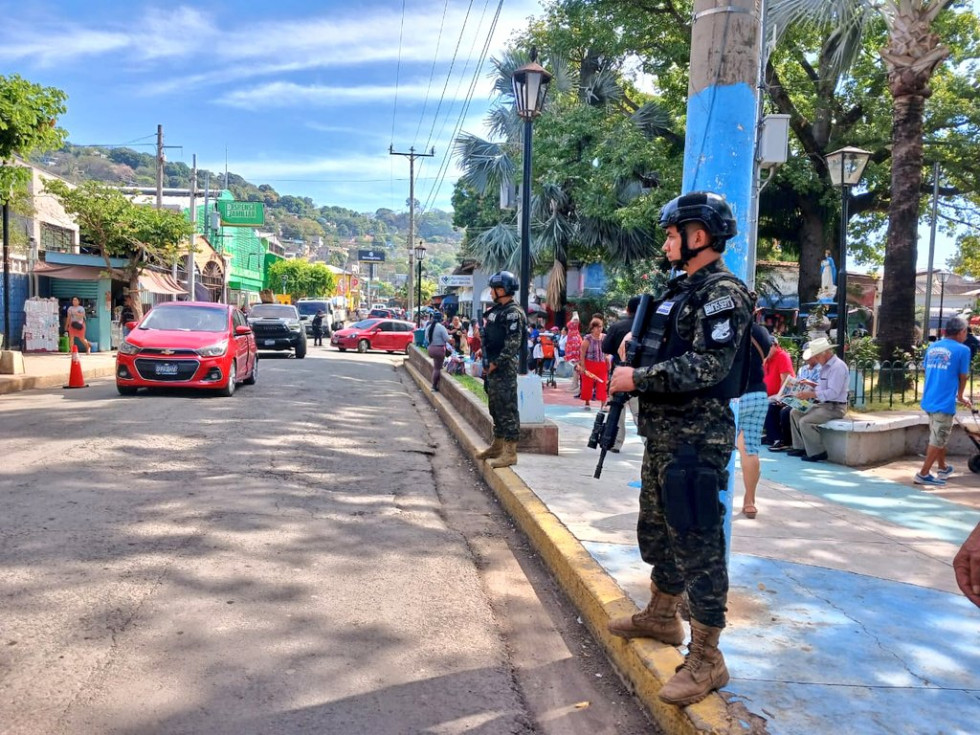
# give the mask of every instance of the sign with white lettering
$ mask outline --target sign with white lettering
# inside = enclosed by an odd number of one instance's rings
[[[441,275],[438,279],[439,288],[456,287],[473,287],[473,275]]]
[[[385,253],[383,250],[375,249],[369,250],[358,250],[358,260],[368,262],[385,262]]]
[[[216,204],[222,226],[259,227],[264,224],[264,204],[260,202],[232,201],[227,200],[218,200]]]

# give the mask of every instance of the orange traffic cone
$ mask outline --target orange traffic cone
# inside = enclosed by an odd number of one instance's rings
[[[68,384],[63,386],[64,389],[71,389],[88,387],[84,380],[78,352],[77,345],[72,344],[71,355],[71,364]]]

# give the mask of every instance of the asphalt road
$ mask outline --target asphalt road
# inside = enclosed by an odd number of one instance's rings
[[[508,522],[430,408],[397,366],[402,358],[383,354],[344,354],[312,347],[306,360],[263,355],[258,382],[227,399],[187,391],[119,398],[111,380],[92,380],[88,389],[24,391],[0,402],[0,733],[441,733],[649,734],[653,727],[621,685],[553,582]]]

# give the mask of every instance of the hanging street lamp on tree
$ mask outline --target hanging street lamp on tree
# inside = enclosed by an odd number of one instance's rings
[[[520,304],[526,315],[529,308],[529,294],[531,279],[530,250],[530,208],[532,137],[532,121],[543,112],[548,85],[553,76],[536,62],[537,54],[536,49],[532,47],[530,54],[530,62],[514,71],[512,77],[512,82],[517,115],[524,121],[523,142],[523,175],[521,209],[520,282]],[[522,341],[519,364],[519,374],[523,375],[527,374],[527,338]]]
[[[848,205],[849,189],[859,183],[871,155],[869,151],[853,147],[846,147],[826,155],[826,162],[832,183],[841,189],[841,213],[839,266],[837,288],[837,356],[843,360],[848,327],[847,325],[846,272]]]

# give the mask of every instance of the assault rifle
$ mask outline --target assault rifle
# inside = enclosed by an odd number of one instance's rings
[[[617,439],[619,422],[623,410],[630,397],[628,392],[614,393],[609,403],[608,413],[599,412],[596,417],[588,443],[590,449],[600,448],[600,455],[594,474],[595,480],[600,478],[606,453],[614,447]],[[621,364],[625,366],[638,367],[643,353],[644,335],[647,330],[649,311],[652,300],[651,294],[643,294],[634,316],[631,331],[631,338],[627,344],[625,359]]]

